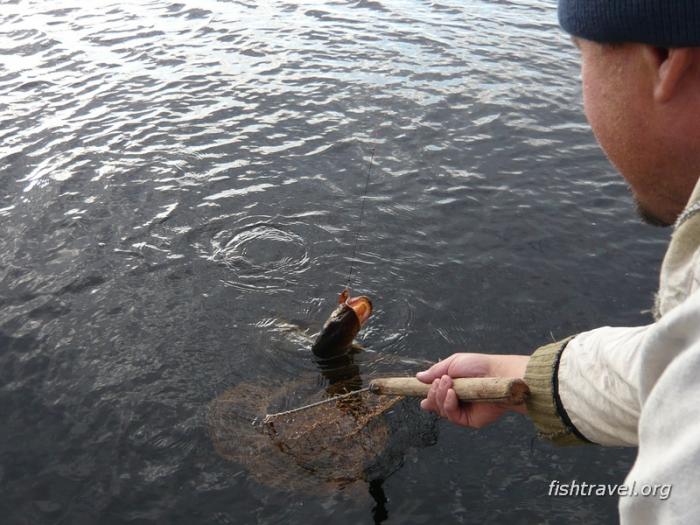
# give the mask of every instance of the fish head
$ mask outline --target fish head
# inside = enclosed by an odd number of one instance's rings
[[[345,304],[351,308],[357,316],[360,326],[364,325],[371,315],[372,311],[372,304],[370,299],[366,296],[359,296],[357,297],[350,297],[346,300]]]
[[[335,357],[346,352],[364,323],[368,320],[372,312],[372,304],[368,297],[364,296],[349,297],[335,309],[325,323],[312,348],[313,352],[317,357],[324,358]]]

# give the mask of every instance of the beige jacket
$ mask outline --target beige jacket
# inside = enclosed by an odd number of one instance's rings
[[[636,461],[625,482],[627,486],[672,485],[671,496],[664,500],[654,497],[632,496],[620,497],[620,514],[622,523],[693,523],[700,519],[700,503],[695,482],[700,479],[700,290],[700,185],[699,181],[683,214],[678,219],[662,268],[655,310],[656,323],[638,327],[605,327],[580,334],[561,342],[545,346],[534,352],[528,365],[526,379],[533,392],[527,408],[542,436],[558,444],[594,443],[615,446],[639,446]]]

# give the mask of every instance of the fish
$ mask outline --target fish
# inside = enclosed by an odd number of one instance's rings
[[[311,349],[319,370],[329,383],[326,389],[328,396],[339,395],[362,387],[362,380],[359,367],[355,362],[355,354],[363,349],[354,343],[355,337],[372,314],[372,301],[366,296],[350,297],[347,289],[340,294],[338,301],[338,305],[328,318],[312,345]]]
[[[339,296],[338,304],[324,324],[313,344],[311,349],[315,357],[320,361],[333,360],[348,354],[352,347],[354,339],[362,327],[368,320],[372,313],[372,301],[366,296],[349,297],[349,292],[346,288]]]

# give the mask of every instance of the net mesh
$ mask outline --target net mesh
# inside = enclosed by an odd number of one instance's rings
[[[301,381],[290,385],[260,385],[243,383],[227,391],[210,404],[208,418],[210,432],[216,451],[227,459],[243,464],[254,478],[267,485],[290,489],[306,488],[316,490],[319,482],[339,486],[359,480],[384,479],[400,466],[406,451],[414,447],[431,445],[437,440],[435,418],[420,411],[416,400],[374,395],[366,391],[305,409],[265,418],[265,415],[315,402],[327,396],[312,381]]]

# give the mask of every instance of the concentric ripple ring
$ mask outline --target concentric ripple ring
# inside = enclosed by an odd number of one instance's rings
[[[234,232],[225,230],[215,235],[211,241],[212,254],[209,258],[231,270],[234,274],[231,279],[225,279],[226,284],[240,289],[267,290],[283,290],[294,284],[297,276],[305,271],[309,265],[309,258],[306,243],[302,237],[289,230],[283,225],[267,223],[256,223],[244,227]]]

